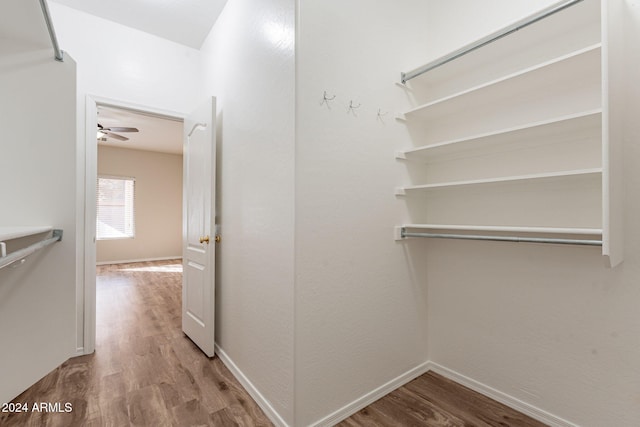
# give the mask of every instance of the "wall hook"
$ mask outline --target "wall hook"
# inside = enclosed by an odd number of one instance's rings
[[[335,99],[336,97],[335,95],[331,96],[332,97],[327,96],[327,91],[325,90],[323,94],[323,98],[319,105],[321,105],[326,104],[330,109],[329,101],[331,101]]]
[[[355,109],[360,108],[361,104],[355,105],[354,105],[352,100],[351,99],[348,107],[347,112],[348,113],[353,112],[354,116],[355,114]]]

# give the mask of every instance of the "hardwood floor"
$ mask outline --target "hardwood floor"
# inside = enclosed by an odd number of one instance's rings
[[[70,359],[12,401],[32,404],[41,402],[58,403],[57,412],[0,413],[0,426],[202,426],[272,426],[262,411],[218,358],[208,359],[181,331],[181,266],[179,261],[156,263],[141,263],[99,267],[97,285],[97,338],[95,354]],[[344,427],[363,426],[374,427],[430,426],[435,427],[486,426],[537,427],[544,425],[494,401],[433,373],[427,373],[379,400],[337,425]],[[66,403],[72,404],[72,412],[64,412]]]
[[[180,426],[203,425],[230,426],[272,426],[262,411],[218,358],[208,359],[181,331],[181,261],[157,263],[141,263],[99,267],[97,283],[97,325],[96,350],[94,354],[70,359],[15,399],[14,402],[28,402],[30,407],[37,402],[60,402],[60,412],[0,413],[0,426]],[[64,413],[64,403],[72,404],[72,412]]]
[[[502,427],[542,427],[546,425],[482,395],[432,372],[428,372],[365,408],[337,425],[343,427],[365,426],[370,427],[402,427],[409,426],[454,427],[472,426],[483,427],[489,426]]]

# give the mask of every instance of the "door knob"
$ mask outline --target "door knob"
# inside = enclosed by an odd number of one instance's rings
[[[220,235],[216,235],[215,237],[215,241],[216,243],[220,243],[221,241],[221,237]]]
[[[201,244],[205,243],[209,244],[210,240],[209,236],[208,235],[204,237],[200,237],[199,241],[200,241]]]

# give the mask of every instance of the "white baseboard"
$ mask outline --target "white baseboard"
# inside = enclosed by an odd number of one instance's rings
[[[425,362],[395,378],[352,402],[324,418],[310,425],[310,427],[330,427],[349,417],[372,403],[388,394],[398,388],[427,372],[429,368],[429,362]]]
[[[490,398],[548,425],[554,427],[578,427],[577,425],[556,416],[507,394],[493,388],[433,362],[427,362],[428,370],[432,371]]]
[[[331,427],[342,421],[412,380],[427,372],[432,371],[533,418],[552,427],[579,427],[579,426],[486,385],[433,362],[427,361],[415,367],[312,424],[308,427]],[[289,427],[285,421],[221,348],[216,343],[215,350],[216,354],[238,380],[274,424],[279,427]]]
[[[124,260],[104,261],[98,262],[95,264],[99,266],[102,265],[108,265],[123,264],[143,262],[163,261],[179,259],[183,259],[181,255],[176,256],[164,257],[151,258],[139,259]]]
[[[577,427],[579,426],[495,389],[433,362],[428,361],[399,376],[313,424],[309,427],[330,427],[349,417],[365,407],[428,371],[432,371],[441,375],[520,412],[546,424],[552,427]]]
[[[241,384],[275,426],[280,427],[290,427],[276,410],[272,407],[270,403],[244,374],[239,368],[221,348],[216,342],[215,347],[215,353]]]

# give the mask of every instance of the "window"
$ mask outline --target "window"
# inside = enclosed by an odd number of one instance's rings
[[[133,238],[135,234],[134,201],[134,188],[135,180],[131,178],[98,177],[97,186],[97,233],[96,238],[99,240]]]

